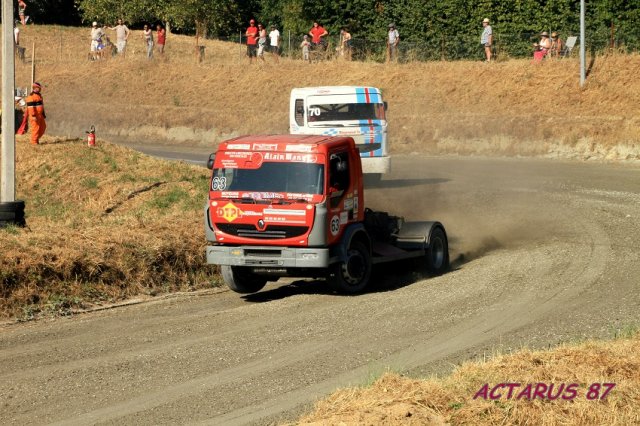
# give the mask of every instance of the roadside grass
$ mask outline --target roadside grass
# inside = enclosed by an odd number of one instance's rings
[[[568,345],[545,351],[524,350],[508,355],[499,355],[486,362],[466,362],[447,377],[419,380],[387,373],[369,387],[341,389],[316,404],[313,412],[300,418],[296,423],[305,425],[356,424],[397,425],[453,424],[494,425],[498,424],[567,425],[623,425],[640,424],[640,334],[635,334],[609,341],[590,341],[575,345]],[[555,384],[555,390],[550,394],[555,395],[560,385],[577,384],[577,395],[572,399],[515,398],[526,384]],[[473,397],[488,383],[490,388],[502,383],[518,383],[522,386],[508,399],[508,389],[499,389],[500,398]],[[603,396],[604,390],[603,383],[616,383],[605,399],[588,399],[589,389],[595,383],[599,384],[597,396]],[[596,385],[589,397],[596,397]]]
[[[0,231],[0,316],[30,319],[43,314],[65,315],[75,310],[117,301],[134,296],[212,287],[219,282],[216,269],[206,266],[204,255],[205,242],[202,233],[202,211],[206,198],[208,182],[208,170],[186,164],[155,159],[126,148],[100,141],[96,148],[88,148],[83,141],[44,137],[44,144],[34,147],[27,143],[28,137],[18,137],[16,160],[17,198],[26,201],[27,228],[6,227]]]

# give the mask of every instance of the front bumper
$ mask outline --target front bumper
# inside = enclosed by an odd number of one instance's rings
[[[238,266],[257,267],[304,268],[325,268],[329,266],[330,258],[329,248],[297,248],[262,246],[238,246],[234,247],[226,246],[207,246],[206,249],[207,264]]]

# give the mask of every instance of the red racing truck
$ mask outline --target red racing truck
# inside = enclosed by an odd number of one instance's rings
[[[260,290],[269,282],[287,276],[317,278],[323,277],[337,290],[344,293],[362,292],[370,282],[372,266],[378,263],[415,258],[432,274],[442,274],[449,266],[448,241],[444,226],[438,222],[405,222],[403,218],[365,208],[362,167],[359,153],[352,137],[307,136],[303,135],[240,136],[221,143],[217,152],[209,157],[208,166],[212,171],[208,202],[205,208],[206,257],[209,264],[220,265],[223,279],[230,288],[239,293],[252,293]]]

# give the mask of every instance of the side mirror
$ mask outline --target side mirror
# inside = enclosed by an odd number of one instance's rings
[[[214,165],[215,159],[215,153],[211,153],[209,157],[207,163],[207,168],[210,170],[212,170]]]
[[[385,100],[383,103],[384,107],[384,110],[387,111],[388,109],[388,104]]]

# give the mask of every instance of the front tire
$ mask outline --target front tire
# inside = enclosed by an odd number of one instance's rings
[[[249,270],[247,268],[227,265],[221,265],[221,273],[224,280],[228,287],[235,292],[242,294],[254,293],[260,291],[266,284],[267,280],[253,273]]]
[[[355,294],[364,290],[370,281],[372,266],[371,256],[366,246],[360,242],[356,241],[351,243],[350,247],[347,252],[347,258],[346,262],[339,262],[331,266],[328,281],[333,288],[342,293]]]
[[[446,272],[449,268],[449,263],[448,242],[443,229],[439,227],[432,230],[429,240],[429,246],[426,252],[426,268],[428,272],[434,275],[440,275]]]

